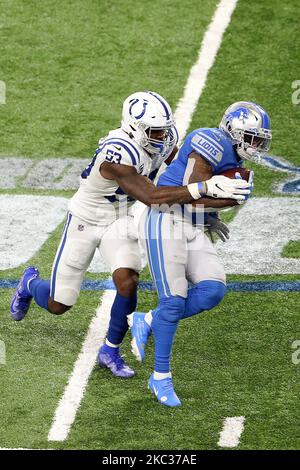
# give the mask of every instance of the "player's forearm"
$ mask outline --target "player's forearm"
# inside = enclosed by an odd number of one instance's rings
[[[178,204],[185,204],[190,203],[194,200],[186,186],[184,187],[174,187],[176,186],[168,187],[148,187],[146,188],[135,188],[135,190],[131,192],[131,196],[147,205],[147,206],[167,204],[167,205]]]
[[[226,199],[218,198],[220,199],[208,197],[205,197],[205,196],[200,199],[195,201],[193,201],[192,205],[195,206],[203,205],[206,208],[211,207],[209,208],[214,208],[218,209],[222,208],[231,207],[238,205],[237,201],[233,199]]]
[[[160,204],[185,204],[194,201],[194,200],[186,186],[178,187],[173,186],[171,187],[156,187],[154,191],[149,195],[148,202],[144,203],[147,205]]]
[[[178,203],[179,204],[183,204],[190,203],[195,200],[186,186],[158,187],[153,184],[150,180],[142,176],[130,175],[117,179],[118,183],[124,192],[133,198],[142,202],[147,206],[165,204],[170,205]]]

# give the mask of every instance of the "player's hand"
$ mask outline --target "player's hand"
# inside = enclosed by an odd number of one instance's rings
[[[230,232],[228,227],[225,223],[220,220],[218,213],[211,213],[206,216],[205,230],[209,233],[211,240],[213,235],[211,234],[216,233],[220,239],[224,242],[226,242],[230,237],[229,232]]]
[[[253,180],[254,178],[254,172],[252,171],[251,170],[250,174],[248,182],[249,182],[251,186],[250,187],[250,193],[247,195],[246,195],[244,200],[241,200],[237,201],[239,205],[241,205],[245,203],[249,198],[254,186]],[[242,177],[240,173],[238,172],[236,172],[235,175],[235,179],[240,180],[242,180]]]
[[[203,195],[215,198],[227,198],[234,199],[240,201],[244,201],[247,195],[249,195],[251,191],[251,183],[246,181],[242,179],[231,179],[225,176],[221,175],[217,175],[206,181],[202,182],[203,186]]]

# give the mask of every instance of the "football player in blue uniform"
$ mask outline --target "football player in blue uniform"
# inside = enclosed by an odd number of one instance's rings
[[[232,199],[244,198],[243,193],[248,189],[241,190],[227,178],[213,177],[204,186],[201,182],[181,187],[156,187],[152,181],[163,162],[169,164],[177,151],[176,140],[177,133],[170,106],[164,98],[152,91],[132,93],[124,102],[123,106],[121,127],[112,131],[100,141],[90,165],[82,172],[80,186],[69,202],[69,211],[59,247],[52,268],[51,281],[41,280],[37,267],[27,267],[12,297],[10,309],[12,318],[17,321],[23,320],[33,298],[40,307],[56,315],[64,314],[74,305],[79,294],[82,281],[96,250],[100,251],[111,272],[117,291],[111,311],[111,317],[106,342],[100,349],[98,355],[98,366],[109,368],[116,377],[128,378],[134,376],[134,371],[126,365],[119,353],[119,347],[128,328],[126,316],[136,309],[138,277],[141,267],[140,254],[137,237],[135,239],[129,234],[135,231],[130,210],[135,201],[138,200],[149,206],[158,203],[187,203],[206,194],[219,197],[224,189]],[[122,228],[127,225],[128,229],[126,234]]]
[[[146,208],[140,223],[140,238],[145,248],[152,277],[155,283],[159,298],[158,307],[149,313],[134,312],[128,319],[132,334],[132,351],[138,360],[143,360],[147,341],[152,331],[155,343],[154,372],[151,376],[148,385],[160,403],[169,406],[179,406],[180,401],[174,390],[170,368],[170,358],[173,341],[179,320],[190,317],[203,311],[212,309],[220,303],[226,292],[225,272],[213,245],[203,230],[203,225],[198,226],[194,216],[188,217],[180,212],[157,208]],[[236,102],[227,109],[218,128],[204,128],[196,129],[188,135],[179,151],[179,155],[159,178],[157,187],[178,186],[193,183],[200,180],[204,181],[229,169],[241,167],[244,159],[258,162],[263,154],[268,151],[272,138],[269,116],[261,106],[251,102]],[[228,236],[227,231],[218,219],[209,215],[208,223],[212,230],[220,231],[224,239]],[[218,209],[235,205],[237,201],[222,199],[211,200],[211,207]],[[197,200],[193,205],[199,206],[206,198]],[[188,282],[194,286],[188,290]]]

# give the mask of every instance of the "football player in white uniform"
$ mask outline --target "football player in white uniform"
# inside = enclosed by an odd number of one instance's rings
[[[63,314],[74,305],[79,294],[82,281],[97,248],[99,249],[112,274],[117,292],[111,311],[111,317],[106,343],[99,349],[98,362],[100,366],[109,368],[115,376],[127,378],[134,375],[134,371],[125,364],[119,353],[119,347],[127,330],[127,316],[135,310],[137,299],[137,288],[141,261],[137,237],[132,237],[129,232],[134,232],[133,219],[130,215],[130,208],[137,199],[149,206],[156,204],[189,203],[205,194],[216,197],[224,197],[224,190],[230,198],[242,198],[246,186],[242,184],[237,185],[227,178],[220,180],[212,177],[205,185],[200,182],[180,187],[156,187],[152,182],[162,162],[169,164],[177,152],[177,133],[170,107],[166,100],[156,93],[149,91],[133,93],[124,101],[121,126],[99,141],[99,145],[90,164],[82,173],[80,187],[69,202],[69,211],[59,247],[52,268],[51,281],[41,280],[37,267],[29,267],[25,270],[12,298],[10,311],[14,320],[22,320],[28,311],[32,298],[43,308],[56,315]],[[123,229],[127,224],[128,230]]]

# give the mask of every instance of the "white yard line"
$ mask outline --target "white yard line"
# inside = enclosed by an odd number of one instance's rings
[[[84,394],[85,389],[87,385],[90,374],[95,364],[98,348],[103,343],[108,327],[111,307],[116,293],[112,290],[108,290],[103,293],[101,302],[91,323],[80,353],[75,364],[67,386],[56,410],[53,422],[48,437],[48,441],[64,441],[67,437],[74,420]]]
[[[241,417],[231,417],[225,418],[222,431],[221,431],[219,440],[218,445],[220,447],[229,448],[233,448],[238,446],[242,432],[243,432],[245,419],[242,415]]]
[[[184,95],[180,100],[174,115],[175,121],[178,129],[180,141],[184,138],[192,120],[192,117],[205,86],[208,74],[214,62],[222,41],[222,37],[230,22],[231,17],[238,1],[239,0],[221,0],[216,9],[211,22],[204,36],[199,52],[197,61],[192,67],[184,91]]]
[[[90,375],[94,366],[99,345],[104,340],[108,325],[110,312],[114,297],[114,293],[110,291],[105,291],[103,295],[101,303],[97,310],[96,316],[91,324],[80,354],[75,364],[74,369],[70,378],[68,384],[56,410],[53,422],[48,437],[48,441],[62,441],[66,439],[73,423],[87,384]],[[217,7],[211,22],[204,36],[199,52],[198,59],[191,69],[184,91],[184,95],[180,100],[174,115],[181,140],[184,138],[192,119],[193,114],[206,83],[208,73],[214,62],[217,53],[222,41],[223,34],[230,22],[230,19],[238,0],[221,0]]]

